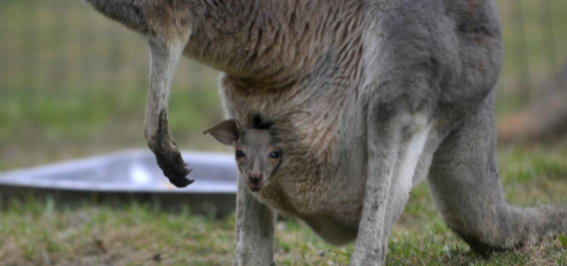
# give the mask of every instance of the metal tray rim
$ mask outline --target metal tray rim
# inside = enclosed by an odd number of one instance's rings
[[[34,188],[89,192],[139,193],[184,193],[207,194],[232,194],[236,193],[237,187],[236,182],[227,182],[215,180],[202,181],[197,180],[192,184],[185,188],[176,188],[171,185],[166,188],[157,186],[153,187],[149,186],[139,186],[126,182],[109,184],[107,185],[98,183],[95,187],[92,182],[78,180],[74,181],[64,180],[65,181],[50,182],[50,180],[43,180],[32,177],[40,174],[55,174],[65,171],[70,171],[93,166],[94,165],[103,165],[119,158],[141,159],[149,156],[153,156],[150,151],[139,149],[133,149],[131,150],[121,151],[100,155],[57,163],[32,167],[24,169],[18,169],[5,172],[0,172],[0,186],[10,186],[33,189]],[[212,162],[231,163],[235,163],[231,154],[214,152],[183,151],[182,154],[185,159],[189,158],[194,162],[198,161],[206,163]],[[167,177],[163,176],[163,182],[168,183]]]

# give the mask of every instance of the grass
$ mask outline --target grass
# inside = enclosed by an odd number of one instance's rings
[[[130,202],[100,204],[87,201],[71,204],[57,205],[52,199],[29,197],[21,199],[9,199],[0,215],[0,265],[230,265],[235,245],[235,215],[222,219],[192,215],[189,208],[179,211],[163,211],[159,204]],[[404,213],[394,227],[390,241],[388,259],[390,265],[567,265],[567,236],[559,236],[546,239],[543,244],[491,255],[487,260],[471,252],[467,245],[450,232],[438,216],[429,194],[427,184],[423,183],[412,190],[411,198]],[[551,145],[535,146],[522,145],[501,148],[499,156],[501,174],[507,200],[514,205],[531,206],[538,204],[559,203],[567,204],[567,161],[567,139]],[[347,265],[353,246],[335,247],[326,244],[311,232],[306,225],[294,219],[278,221],[276,232],[276,260],[278,265]]]
[[[6,95],[0,98],[0,164],[0,170],[27,166],[57,161],[132,147],[144,147],[143,126],[146,95],[145,89],[125,89],[113,92],[102,89],[100,90],[85,90],[70,92],[66,91],[59,94],[23,91]],[[179,90],[170,103],[170,127],[175,137],[183,148],[206,149],[211,142],[194,129],[203,129],[222,118],[216,94],[201,90]]]
[[[144,109],[148,82],[148,51],[142,38],[95,13],[79,1],[1,0],[0,5],[0,112],[0,171],[52,162],[128,148],[146,146],[143,136]],[[77,202],[73,204],[60,204],[46,198],[3,199],[0,210],[0,266],[13,265],[229,265],[235,246],[234,217],[220,220],[192,215],[190,209],[178,212],[163,211],[159,204]],[[538,93],[539,82],[553,75],[554,64],[564,63],[567,58],[567,33],[561,25],[567,25],[567,1],[551,0],[551,17],[546,15],[543,2],[530,0],[497,0],[504,33],[504,63],[500,80],[497,86],[497,114],[501,117],[521,108],[526,101],[521,96],[526,75]],[[394,228],[390,242],[389,265],[567,265],[565,237],[548,238],[542,245],[495,255],[486,260],[470,253],[468,247],[448,230],[438,216],[429,195],[428,186],[424,183],[415,188],[404,213]],[[567,139],[556,143],[537,146],[521,145],[500,148],[500,168],[507,201],[522,206],[551,203],[567,203]],[[170,108],[170,125],[180,148],[208,150],[221,148],[200,132],[223,118],[216,90],[217,71],[183,59],[174,83]],[[291,219],[277,223],[276,259],[279,265],[346,265],[353,245],[339,248],[326,245],[301,222]],[[518,3],[522,4],[522,14],[526,22],[524,52],[516,20]],[[554,41],[552,47],[547,41],[547,17],[554,23]],[[530,65],[527,74],[522,58]],[[551,47],[557,58],[549,58]]]

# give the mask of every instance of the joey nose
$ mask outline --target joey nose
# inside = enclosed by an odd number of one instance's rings
[[[257,184],[261,181],[262,177],[262,172],[258,171],[250,171],[248,175],[249,180],[252,182],[252,183]]]

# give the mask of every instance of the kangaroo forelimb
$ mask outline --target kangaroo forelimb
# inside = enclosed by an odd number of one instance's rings
[[[186,177],[191,171],[184,162],[177,146],[169,131],[168,124],[168,103],[172,78],[185,43],[181,41],[171,41],[167,42],[161,39],[153,38],[148,38],[150,44],[151,58],[151,65],[150,86],[146,108],[145,129],[144,133],[149,147],[156,156],[157,162],[166,177],[168,177],[171,183],[178,187],[184,187],[194,182]]]

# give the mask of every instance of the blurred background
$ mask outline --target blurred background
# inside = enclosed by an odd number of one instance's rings
[[[56,162],[131,148],[147,149],[143,133],[144,114],[149,76],[149,50],[142,37],[103,17],[78,0],[0,0],[0,171]],[[0,196],[0,225],[0,265],[229,265],[234,251],[234,216],[220,220],[192,215],[189,207],[177,213],[163,212],[159,204],[130,202],[120,205],[86,201],[73,208],[46,198],[7,199]],[[567,0],[497,0],[503,29],[504,47],[504,63],[496,89],[499,142],[500,171],[507,201],[522,206],[566,201],[567,184],[567,54]],[[425,260],[434,265],[567,265],[567,236],[563,242],[549,241],[542,247],[503,253],[488,261],[468,253],[468,247],[445,227],[430,199],[427,182],[413,189],[407,208],[392,232],[388,261],[393,265],[422,265]],[[223,118],[217,90],[217,71],[184,58],[180,64],[173,84],[169,118],[171,129],[180,149],[209,150],[226,149],[201,132]],[[303,224],[291,219],[277,224],[276,257],[277,265],[346,265],[353,245],[339,248],[326,245]]]
[[[78,0],[1,0],[0,5],[0,170],[46,163],[134,147],[146,148],[143,136],[143,122],[149,72],[149,55],[146,43],[142,37],[103,17]],[[497,113],[500,121],[524,109],[546,89],[567,60],[567,0],[498,0],[504,35],[504,63],[497,87]],[[186,59],[181,61],[173,86],[170,108],[170,125],[180,148],[206,150],[220,148],[200,133],[223,118],[216,87],[218,71]],[[567,106],[567,97],[562,102]]]

